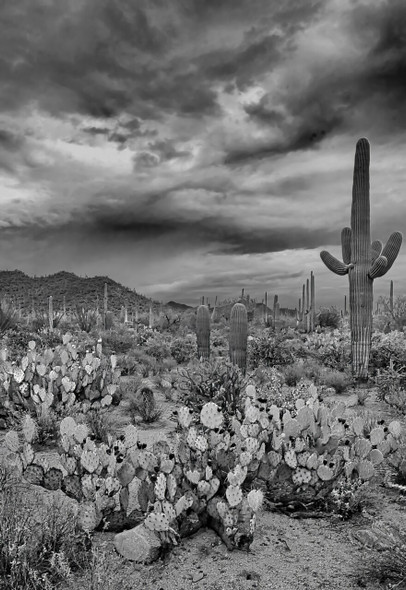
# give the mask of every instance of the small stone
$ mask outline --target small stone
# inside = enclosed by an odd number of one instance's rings
[[[197,582],[204,578],[204,573],[202,572],[198,572],[193,575],[192,580],[193,583]]]

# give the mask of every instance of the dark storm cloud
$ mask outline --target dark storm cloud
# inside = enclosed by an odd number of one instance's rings
[[[157,166],[163,162],[164,162],[176,159],[189,157],[191,153],[185,150],[178,150],[175,146],[174,142],[168,139],[164,139],[162,140],[158,140],[151,142],[147,145],[148,151],[144,151],[136,154],[133,159],[135,168],[137,169],[142,168],[149,168]]]
[[[305,75],[299,70],[287,86],[266,94],[258,101],[244,106],[245,111],[250,120],[262,128],[267,127],[278,132],[267,141],[255,141],[240,148],[230,148],[224,159],[225,164],[237,164],[274,155],[317,147],[326,137],[351,130],[357,134],[357,127],[361,136],[367,130],[375,141],[381,141],[393,134],[403,133],[406,123],[406,4],[400,0],[393,2],[382,2],[377,5],[365,4],[354,4],[354,8],[343,17],[343,31],[358,49],[358,56],[344,61],[334,57],[329,68],[327,62],[321,58],[315,63],[304,64]]]
[[[158,239],[167,234],[173,234],[175,239],[187,245],[206,245],[212,253],[241,254],[260,254],[300,248],[308,249],[337,241],[337,231],[321,227],[316,230],[298,226],[294,223],[284,228],[274,228],[250,227],[242,222],[238,222],[208,213],[192,220],[180,211],[174,211],[165,204],[165,195],[156,195],[139,206],[117,208],[117,204],[107,205],[95,204],[89,208],[84,220],[88,233],[111,235],[127,234],[137,241],[154,236]]]
[[[2,81],[0,105],[3,109],[13,111],[29,103],[34,95],[39,107],[55,115],[74,112],[110,120],[125,111],[139,118],[160,119],[164,114],[173,112],[187,116],[220,114],[215,84],[218,80],[227,84],[233,81],[243,86],[268,70],[279,57],[282,40],[313,17],[322,3],[313,2],[305,8],[296,0],[285,3],[284,8],[264,0],[208,2],[188,2],[177,0],[168,5],[158,0],[132,2],[128,0],[73,0],[69,3],[40,0],[34,3],[29,0],[22,0],[17,3],[2,3],[0,10],[0,73]],[[221,26],[225,28],[234,23],[239,33],[221,45]],[[204,26],[220,27],[213,40],[218,49],[206,42]],[[280,36],[265,34],[270,26],[284,29]],[[195,55],[188,55],[191,47]]]

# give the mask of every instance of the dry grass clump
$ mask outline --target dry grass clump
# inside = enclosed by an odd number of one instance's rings
[[[0,466],[0,590],[53,590],[73,578],[75,572],[88,566],[89,559],[88,554],[91,544],[89,537],[84,533],[77,530],[76,521],[72,514],[61,510],[61,506],[56,502],[51,503],[46,512],[39,517],[25,502],[21,487],[10,471],[5,466]]]

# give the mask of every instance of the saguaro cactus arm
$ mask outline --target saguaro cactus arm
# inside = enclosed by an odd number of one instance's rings
[[[385,275],[392,266],[398,255],[402,242],[402,234],[399,232],[393,232],[389,238],[378,259],[381,258],[386,258],[386,265],[381,267],[375,271],[372,277],[371,274],[373,270],[374,263],[371,267],[369,274],[370,278],[376,278]]]
[[[351,264],[345,264],[336,258],[327,251],[323,251],[319,254],[322,260],[329,270],[330,270],[336,274],[341,276],[347,274],[349,270],[353,265]]]
[[[371,245],[371,262],[373,263],[382,253],[383,245],[381,241],[379,240],[375,240]]]

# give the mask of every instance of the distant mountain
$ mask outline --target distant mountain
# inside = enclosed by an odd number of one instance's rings
[[[62,271],[52,275],[31,277],[18,270],[12,271],[0,271],[0,297],[5,298],[12,301],[16,307],[21,307],[21,311],[27,313],[34,309],[38,311],[47,309],[49,296],[53,296],[53,307],[55,312],[63,310],[64,296],[67,311],[74,310],[77,305],[86,309],[96,309],[103,310],[104,292],[104,286],[107,282],[108,304],[108,310],[116,314],[120,313],[122,306],[127,306],[129,314],[136,309],[141,313],[149,310],[150,304],[155,312],[160,309],[160,303],[139,294],[134,290],[126,287],[105,276],[85,277],[80,277],[70,272]]]
[[[175,311],[182,312],[186,311],[190,309],[195,309],[191,306],[186,304],[179,303],[174,301],[169,301],[171,302],[166,303],[166,307],[168,307],[174,310]]]

